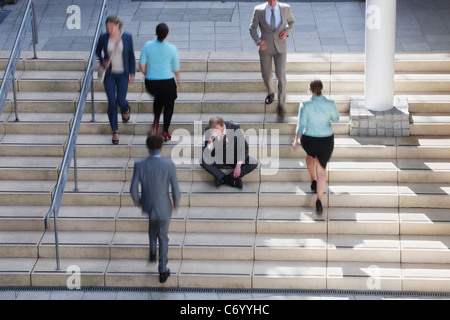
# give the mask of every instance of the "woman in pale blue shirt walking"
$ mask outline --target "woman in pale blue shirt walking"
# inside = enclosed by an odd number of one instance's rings
[[[140,70],[145,76],[145,83],[147,91],[154,96],[154,111],[153,133],[156,134],[158,130],[160,114],[164,108],[164,117],[163,136],[165,141],[172,139],[168,132],[174,109],[174,104],[177,97],[177,85],[175,82],[174,75],[180,86],[180,66],[178,53],[178,49],[173,45],[165,41],[169,35],[169,30],[166,24],[160,23],[156,28],[157,40],[147,42],[143,48],[140,57]]]
[[[299,116],[294,145],[295,151],[298,151],[299,139],[303,148],[307,154],[306,158],[307,166],[312,181],[311,186],[311,190],[317,193],[316,209],[318,213],[322,213],[322,198],[326,182],[326,167],[334,148],[334,137],[331,122],[339,122],[339,115],[334,101],[324,97],[322,93],[323,85],[320,80],[315,80],[310,83],[310,92],[313,94],[310,100],[302,102],[299,109]]]

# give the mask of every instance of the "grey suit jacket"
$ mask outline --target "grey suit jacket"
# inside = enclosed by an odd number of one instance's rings
[[[283,53],[287,52],[287,45],[285,40],[281,40],[279,36],[282,31],[286,31],[290,35],[294,29],[295,25],[295,20],[291,11],[290,5],[278,2],[280,9],[282,19],[282,23],[274,32],[266,20],[266,3],[261,4],[256,6],[254,10],[253,17],[250,27],[250,34],[253,40],[257,43],[261,40],[265,40],[267,42],[268,48],[271,52],[275,48],[279,53]],[[261,35],[258,35],[258,27],[259,27]]]
[[[178,207],[180,200],[180,194],[176,172],[176,168],[173,162],[167,159],[151,156],[143,160],[135,163],[132,181],[130,189],[131,195],[135,204],[141,203],[143,212],[149,215],[151,220],[169,220],[172,215],[172,204],[170,198],[170,192],[169,187],[171,187],[173,203]],[[141,197],[139,194],[139,185],[141,185]]]

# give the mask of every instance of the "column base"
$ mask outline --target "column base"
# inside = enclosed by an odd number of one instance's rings
[[[368,136],[401,137],[410,136],[410,127],[409,106],[406,98],[395,97],[394,101],[394,105],[392,109],[385,111],[374,111],[368,110],[365,106],[365,102],[363,98],[351,98],[350,105],[350,136]]]

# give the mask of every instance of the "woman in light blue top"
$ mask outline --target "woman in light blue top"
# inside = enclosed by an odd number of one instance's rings
[[[312,181],[311,186],[311,190],[317,193],[316,209],[318,213],[322,213],[323,210],[321,201],[326,182],[326,165],[330,158],[334,148],[334,137],[331,122],[335,122],[339,121],[339,115],[334,101],[326,98],[322,95],[323,85],[320,80],[315,80],[310,83],[310,91],[313,95],[310,100],[302,102],[299,109],[299,117],[294,145],[295,151],[298,151],[299,139],[303,148],[307,154],[306,160],[309,173]]]
[[[169,35],[169,30],[166,24],[160,23],[156,28],[157,40],[147,42],[142,49],[140,57],[140,70],[145,76],[145,83],[147,91],[154,96],[154,111],[153,133],[156,134],[158,130],[160,114],[164,108],[164,122],[163,135],[165,141],[172,139],[168,132],[174,109],[174,103],[177,97],[177,85],[173,76],[175,76],[179,86],[180,84],[180,66],[178,54],[178,49],[173,45],[165,41]]]

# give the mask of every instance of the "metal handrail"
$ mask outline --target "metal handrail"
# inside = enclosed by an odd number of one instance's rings
[[[93,99],[94,101],[94,88],[93,84],[94,78],[94,72],[96,61],[95,49],[100,35],[100,30],[106,15],[106,0],[103,1],[91,49],[86,71],[77,106],[74,116],[63,159],[61,164],[57,182],[52,194],[52,202],[49,210],[45,218],[45,229],[50,229],[50,217],[53,212],[55,238],[56,260],[57,265],[56,269],[60,271],[59,247],[57,223],[58,215],[71,163],[72,157],[74,160],[75,186],[75,191],[78,191],[76,153],[76,142],[89,90],[89,87],[91,87],[92,108],[94,108]]]
[[[34,0],[29,0],[18,32],[15,41],[3,78],[0,89],[0,117],[6,102],[6,99],[12,83],[16,120],[19,121],[17,103],[16,85],[14,81],[15,77],[15,73],[21,53],[23,44],[25,40],[27,31],[31,22],[32,30],[32,39],[34,55],[33,59],[37,59],[36,48],[38,41],[36,19]]]

